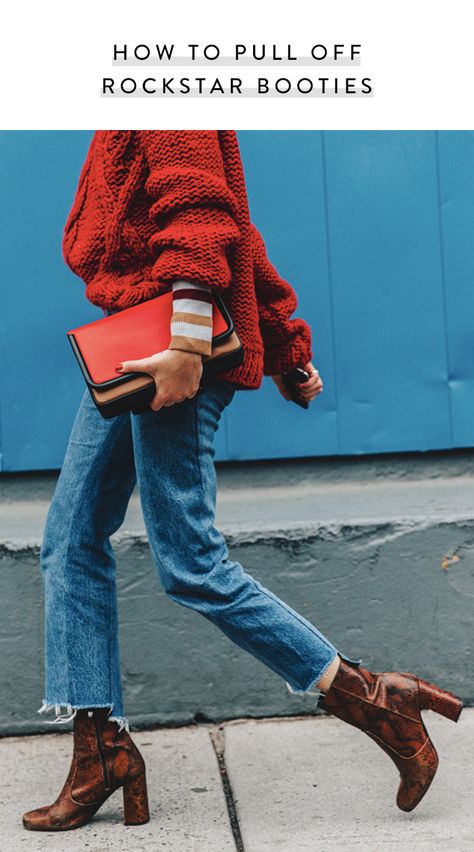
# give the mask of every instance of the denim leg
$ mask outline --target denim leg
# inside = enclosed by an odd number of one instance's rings
[[[45,694],[42,712],[55,708],[58,714],[62,704],[72,713],[72,708],[105,706],[113,708],[113,717],[123,719],[123,709],[120,675],[115,574],[115,559],[109,536],[121,526],[136,480],[129,412],[106,421],[100,414],[86,389],[80,402],[72,428],[63,463],[48,511],[40,555],[45,596]]]
[[[165,592],[174,601],[198,611],[217,626],[236,644],[250,653],[282,677],[290,690],[306,691],[320,679],[336,656],[336,647],[308,621],[247,573],[239,563],[230,560],[224,537],[214,526],[216,491],[213,439],[223,410],[233,397],[234,391],[228,383],[216,380],[191,399],[160,410],[132,416],[132,432],[140,497],[151,550]]]

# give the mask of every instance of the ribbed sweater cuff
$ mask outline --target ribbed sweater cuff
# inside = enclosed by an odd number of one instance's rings
[[[312,354],[311,341],[302,337],[298,337],[284,346],[283,345],[270,349],[265,349],[264,360],[264,375],[276,375],[288,372],[296,366],[305,367],[303,366],[312,360]]]
[[[169,348],[192,352],[205,356],[212,355],[212,334],[213,328],[211,287],[186,281],[181,279],[174,282],[172,286],[173,296],[173,312],[171,322],[171,338]]]

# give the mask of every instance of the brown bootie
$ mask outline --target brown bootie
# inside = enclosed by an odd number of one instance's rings
[[[331,686],[318,702],[318,706],[327,712],[360,729],[378,744],[394,762],[399,771],[401,779],[396,801],[399,808],[405,811],[411,811],[416,807],[429,788],[438,767],[438,755],[423,722],[420,710],[430,709],[456,722],[464,705],[457,696],[421,679],[410,673],[389,672],[371,673],[359,665],[342,661]]]
[[[25,829],[40,831],[57,831],[77,828],[87,823],[111,794],[119,788],[123,787],[124,821],[126,825],[139,825],[149,821],[149,814],[144,760],[126,730],[120,730],[116,722],[107,720],[109,709],[78,710],[74,720],[73,754],[70,769],[62,790],[53,804],[30,811],[22,816]]]

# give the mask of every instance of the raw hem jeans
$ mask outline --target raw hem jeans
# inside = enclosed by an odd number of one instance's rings
[[[140,414],[125,413],[109,420],[102,419],[86,388],[73,423],[65,456],[48,512],[40,554],[45,596],[45,637],[46,681],[44,703],[39,712],[56,711],[56,722],[69,721],[79,708],[110,707],[111,717],[128,728],[122,701],[118,636],[115,560],[109,537],[121,526],[134,486],[138,487],[149,544],[164,592],[175,602],[196,610],[220,628],[232,641],[283,677],[290,692],[310,692],[336,657],[336,647],[307,620],[248,574],[238,562],[230,560],[224,536],[214,526],[216,491],[213,440],[222,412],[234,397],[235,387],[221,379],[212,379],[192,400]],[[61,716],[62,705],[68,713]]]

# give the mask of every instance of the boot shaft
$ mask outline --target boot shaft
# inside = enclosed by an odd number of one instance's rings
[[[108,721],[109,712],[106,707],[92,710],[79,710],[74,720],[74,745],[73,760],[76,764],[71,787],[71,794],[76,801],[86,804],[96,800],[106,792],[120,786],[126,776],[133,777],[144,772],[145,768],[143,758],[126,730],[119,730],[117,723]]]

